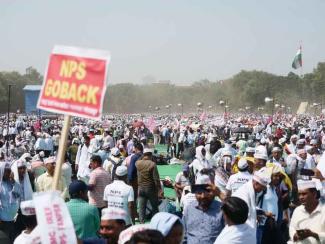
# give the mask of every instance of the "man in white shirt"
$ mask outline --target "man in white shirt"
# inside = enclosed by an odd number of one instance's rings
[[[283,168],[284,170],[286,166],[287,166],[283,157],[282,156],[282,149],[279,147],[273,147],[272,151],[272,155],[270,159],[270,162]]]
[[[90,172],[89,166],[90,162],[91,155],[92,155],[89,150],[90,143],[90,139],[87,135],[83,138],[85,139],[84,143],[79,146],[76,158],[75,166],[76,168],[78,180],[79,179],[83,181],[87,184],[88,184]]]
[[[245,158],[241,158],[238,162],[238,168],[239,172],[230,176],[226,186],[226,192],[227,196],[230,196],[231,195],[239,189],[240,187],[253,178],[252,173],[251,175],[248,171],[249,167],[247,160]]]
[[[176,192],[176,194],[179,200],[180,200],[184,187],[190,185],[189,176],[190,169],[188,165],[186,164],[184,164],[181,172],[180,172],[176,175],[174,188]]]
[[[22,215],[24,216],[24,220],[23,221],[26,227],[19,236],[17,236],[14,242],[14,244],[31,243],[40,243],[38,242],[33,242],[34,238],[33,231],[36,227],[37,226],[36,213],[33,201],[31,200],[27,200],[29,201],[24,201],[20,204]]]
[[[133,188],[125,183],[127,179],[127,167],[123,165],[117,167],[115,174],[116,176],[115,180],[110,184],[105,187],[103,198],[109,208],[111,207],[120,208],[124,210],[128,214],[128,218],[125,225],[131,225],[134,221],[135,212],[134,203],[134,193]]]
[[[249,210],[246,202],[239,198],[235,197],[228,197],[223,203],[221,208],[226,225],[213,244],[256,244],[256,233],[254,229],[246,223],[245,223],[248,217]]]
[[[240,198],[246,202],[248,206],[249,210],[248,216],[247,223],[251,226],[256,230],[257,224],[256,201],[256,195],[266,189],[267,185],[271,182],[270,176],[266,169],[267,168],[263,168],[258,171],[255,171],[252,180],[249,181],[243,185],[235,192],[234,196]]]
[[[306,181],[302,180],[298,180],[297,184],[298,188],[299,199],[302,205],[296,208],[293,213],[289,229],[290,238],[294,243],[307,244],[325,243],[325,208],[324,204],[319,201],[320,196],[319,189],[321,189],[321,183],[314,180],[310,180]]]
[[[104,135],[104,140],[103,138],[104,145],[105,143],[109,145],[109,148],[113,148],[115,145],[113,137],[110,135],[110,131],[107,129],[106,128]]]

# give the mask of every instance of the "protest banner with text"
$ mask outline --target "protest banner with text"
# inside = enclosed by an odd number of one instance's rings
[[[110,61],[110,56],[109,52],[105,51],[63,46],[55,46],[50,57],[47,69],[38,102],[38,108],[48,111],[63,114],[89,118],[94,119],[99,119],[101,115],[106,87],[107,68]]]

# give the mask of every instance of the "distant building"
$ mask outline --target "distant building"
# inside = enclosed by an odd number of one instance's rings
[[[172,84],[170,80],[160,80],[156,82],[152,82],[152,84],[161,84],[168,85]]]
[[[37,104],[37,103],[41,88],[41,85],[27,85],[23,88],[25,95],[25,112],[26,114],[35,113],[35,114],[38,113]]]

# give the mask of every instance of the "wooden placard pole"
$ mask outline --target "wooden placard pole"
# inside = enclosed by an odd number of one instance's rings
[[[65,159],[66,145],[67,140],[69,132],[71,117],[70,115],[65,115],[64,118],[63,127],[61,133],[61,137],[60,139],[58,151],[56,165],[54,175],[54,179],[52,184],[52,188],[53,190],[57,190],[58,189],[58,185],[61,174],[61,169]]]

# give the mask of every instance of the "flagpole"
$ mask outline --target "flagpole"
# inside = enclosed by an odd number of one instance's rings
[[[303,69],[302,54],[302,42],[300,39],[300,47],[301,61],[301,62],[300,77],[303,78]]]

